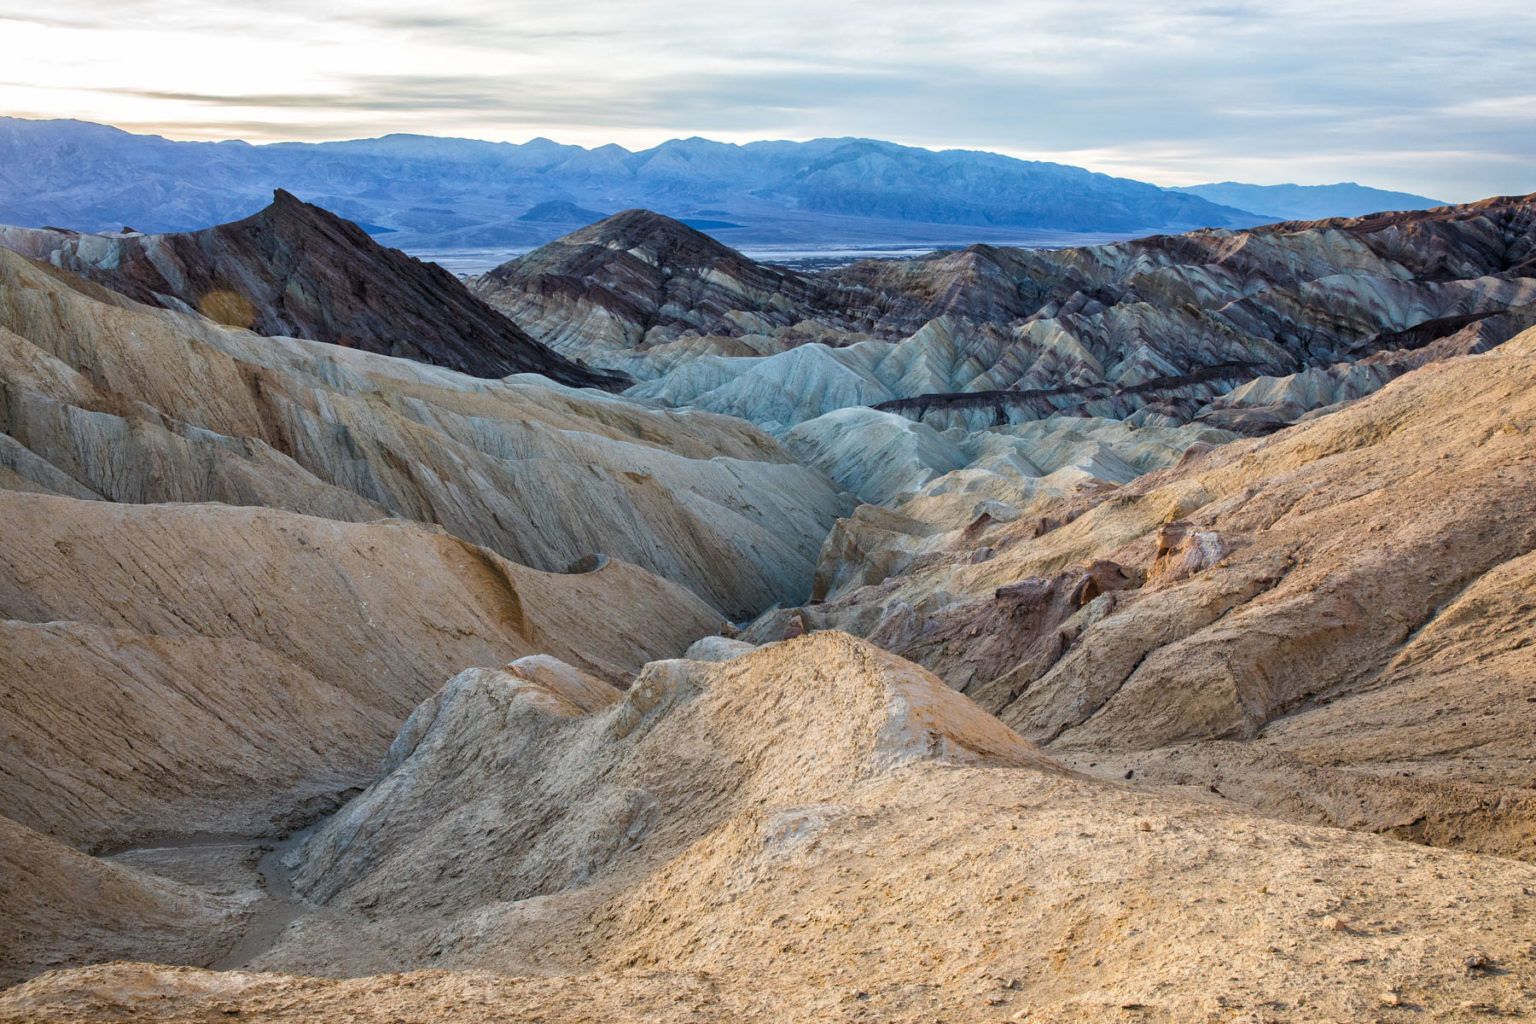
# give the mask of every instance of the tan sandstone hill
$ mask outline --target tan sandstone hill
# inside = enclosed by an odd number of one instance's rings
[[[263,337],[190,314],[152,309],[52,268],[0,250],[0,771],[2,972],[8,982],[49,967],[132,954],[206,964],[266,913],[262,882],[250,875],[212,892],[162,863],[193,847],[214,872],[250,868],[259,846],[317,818],[371,778],[404,716],[458,670],[546,654],[615,685],[625,683],[646,660],[678,653],[726,621],[808,590],[817,545],[843,502],[822,475],[795,465],[777,444],[751,426],[712,415],[668,412],[530,377],[483,381],[435,367],[297,339]]]
[[[317,900],[257,963],[292,970],[447,966],[452,969],[324,982],[268,972],[220,974],[130,964],[51,974],[0,995],[0,1020],[108,1020],[149,1013],[162,1020],[492,1019],[992,1021],[1444,1020],[1528,1011],[1536,968],[1528,945],[1536,867],[1340,831],[1265,820],[1232,809],[1073,776],[925,671],[847,637],[827,632],[718,662],[665,661],[650,666],[621,700],[584,702],[557,680],[480,673],[461,675],[403,733],[388,774],[292,853],[301,889]]]
[[[721,623],[717,613],[683,589],[616,560],[585,574],[550,574],[528,569],[449,536],[411,523],[347,524],[265,510],[210,505],[132,506],[0,492],[5,543],[0,546],[0,618],[4,618],[5,786],[0,814],[88,847],[109,847],[161,833],[250,831],[272,813],[355,784],[372,771],[403,716],[461,665],[498,665],[517,656],[543,651],[619,683],[652,656],[677,652]]]
[[[1117,488],[1091,487],[1036,503],[1009,517],[921,497],[893,510],[863,508],[829,537],[818,585],[827,601],[796,613],[803,626],[852,628],[933,669],[1030,737],[1082,765],[1193,786],[1293,817],[1529,859],[1536,830],[1536,760],[1528,740],[1536,729],[1536,695],[1530,692],[1530,560],[1536,544],[1536,470],[1530,432],[1536,425],[1536,332],[1529,332],[1490,353],[1425,366],[1361,402],[1262,440],[1193,450],[1180,465]],[[784,629],[780,614],[747,632],[758,639]]]
[[[477,379],[421,364],[308,341],[262,337],[191,315],[150,309],[0,249],[0,485],[123,502],[214,501],[279,508],[353,522],[392,516],[433,523],[520,563],[555,572],[598,552],[630,561],[686,585],[733,617],[748,616],[775,602],[800,600],[809,589],[816,553],[829,523],[845,508],[825,477],[796,465],[776,442],[742,422],[702,413],[657,411],[594,391],[562,389],[538,378]]]

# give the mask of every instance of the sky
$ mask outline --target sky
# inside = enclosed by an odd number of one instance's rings
[[[0,0],[0,113],[26,117],[74,117],[179,139],[326,140],[411,132],[515,142],[538,136],[589,146],[615,142],[635,150],[672,138],[698,135],[729,142],[852,135],[934,148],[973,148],[1067,163],[1171,186],[1221,180],[1313,184],[1349,180],[1455,201],[1536,190],[1536,2],[1495,0],[1168,3],[1163,0],[712,0],[459,1],[435,5],[391,0],[51,0]]]

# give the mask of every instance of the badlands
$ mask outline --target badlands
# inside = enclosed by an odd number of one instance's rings
[[[1536,1016],[1536,196],[1051,251],[985,247],[810,273],[760,264],[677,222],[640,210],[613,216],[466,283],[379,245],[357,227],[282,193],[255,218],[181,235],[0,229],[0,1004],[0,1021],[1462,1021]]]

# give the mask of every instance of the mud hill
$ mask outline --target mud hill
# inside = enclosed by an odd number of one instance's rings
[[[1529,433],[1536,421],[1536,330],[1487,354],[1445,361],[1416,371],[1353,406],[1264,439],[1192,451],[1180,465],[1117,488],[1038,498],[1033,505],[977,512],[936,492],[890,511],[866,506],[838,525],[824,550],[816,603],[800,612],[807,624],[861,632],[932,669],[1049,749],[1106,767],[1219,790],[1225,797],[1291,816],[1529,859],[1536,828],[1528,735],[1536,720],[1524,675],[1532,624],[1529,586],[1536,476]],[[1474,493],[1479,514],[1466,517]]]
[[[422,364],[299,339],[265,338],[193,315],[151,309],[0,249],[0,349],[7,400],[0,408],[0,467],[25,487],[79,498],[141,503],[207,501],[270,507],[353,522],[394,516],[434,524],[519,562],[555,572],[598,552],[633,562],[691,586],[738,618],[804,591],[826,526],[842,507],[828,481],[794,463],[778,444],[745,423],[707,414],[661,411],[610,398],[599,391],[552,388],[532,377],[485,381]]]
[[[301,1020],[437,1015],[480,1021],[525,1011],[549,1020],[677,1020],[728,1014],[746,1019],[992,1020],[1024,1014],[1062,1021],[1231,1019],[1243,1012],[1311,1020],[1387,1019],[1471,1005],[1502,1013],[1523,1007],[1531,967],[1524,933],[1536,867],[1252,816],[1206,802],[1092,781],[1069,773],[925,671],[837,633],[818,634],[715,663],[670,660],[649,665],[626,694],[588,703],[561,683],[466,672],[412,717],[378,783],[291,853],[315,920],[294,923],[256,965],[340,974],[432,966],[433,972],[320,982],[274,973],[213,974],[129,964],[48,976],[0,996],[0,1014],[69,1020],[150,1011],[160,1020],[196,1020],[215,1015]]]
[[[547,344],[637,378],[630,396],[704,408],[746,418],[777,432],[843,407],[872,405],[937,427],[976,430],[1067,414],[1150,419],[1261,434],[1296,421],[1310,411],[1361,397],[1404,372],[1444,356],[1485,351],[1536,323],[1536,277],[1531,225],[1536,198],[1524,195],[1432,210],[1153,237],[1099,246],[1053,250],[977,246],[914,260],[870,260],[813,276],[762,266],[672,220],[635,211],[607,219],[486,274],[474,288]]]

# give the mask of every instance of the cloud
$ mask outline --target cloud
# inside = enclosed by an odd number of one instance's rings
[[[1236,177],[1262,181],[1351,179],[1456,199],[1536,188],[1530,163],[1536,131],[1536,27],[1523,2],[1467,0],[1452,7],[1428,0],[1344,5],[1313,0],[1179,4],[1168,0],[1031,0],[1008,4],[960,0],[939,8],[914,0],[742,0],[730,5],[700,1],[587,0],[579,6],[517,0],[464,0],[441,12],[393,0],[267,0],[258,11],[234,0],[59,0],[40,16],[10,0],[0,0],[0,17],[18,25],[0,107],[139,125],[186,137],[321,138],[412,131],[502,139],[544,134],[589,145],[616,141],[634,148],[695,133],[737,142],[764,137],[870,136],[926,146],[980,148],[1072,162],[1175,184]]]

